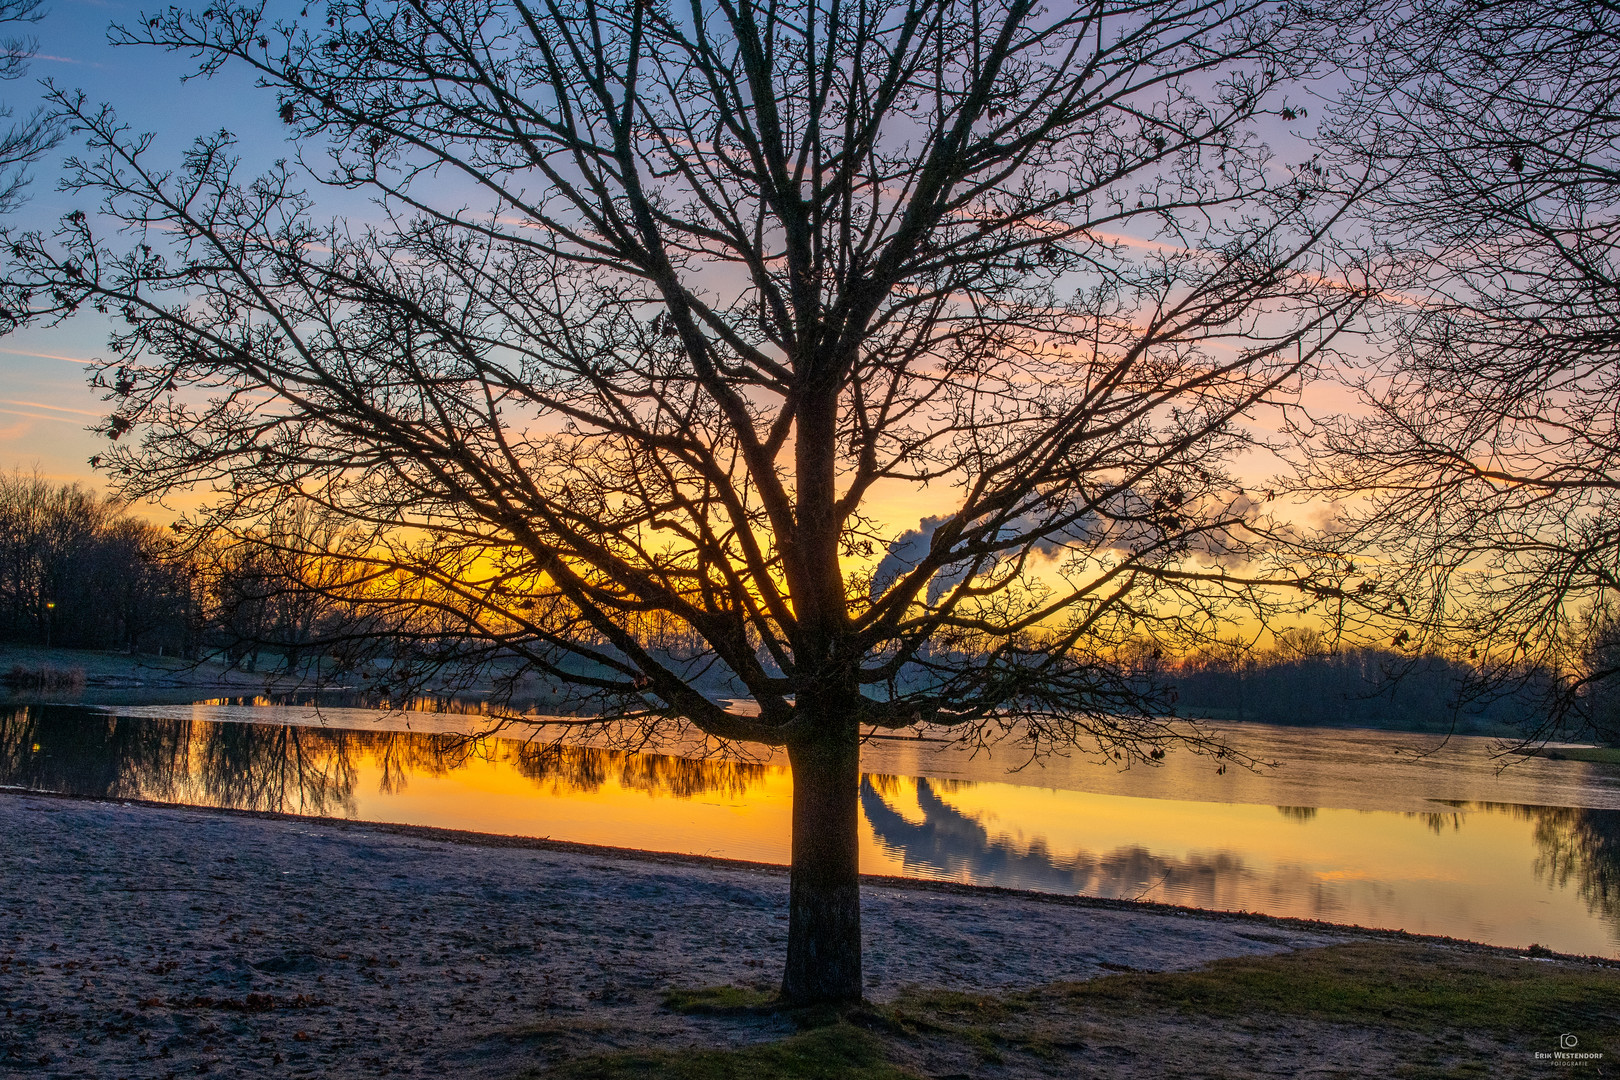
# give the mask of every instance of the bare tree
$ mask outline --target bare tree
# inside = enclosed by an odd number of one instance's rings
[[[189,564],[173,557],[176,547],[167,531],[129,515],[127,508],[76,485],[54,485],[40,475],[16,472],[0,475],[0,640],[83,648],[168,649],[173,653],[187,652],[192,638]]]
[[[1439,647],[1478,662],[1488,692],[1561,671],[1573,675],[1566,692],[1596,673],[1582,661],[1597,611],[1613,601],[1620,578],[1620,257],[1620,8],[1608,2],[1425,0],[1392,7],[1352,93],[1328,126],[1328,150],[1380,174],[1377,197],[1362,202],[1363,219],[1408,266],[1407,286],[1384,297],[1383,362],[1356,376],[1362,415],[1325,424],[1306,473],[1308,487],[1357,500],[1326,542],[1331,551],[1369,556],[1344,574],[1349,595],[1403,647]]]
[[[358,548],[345,524],[306,502],[292,501],[244,528],[218,528],[190,546],[203,581],[210,627],[228,662],[250,672],[256,669],[260,653],[267,648],[281,654],[284,675],[322,677],[321,660],[351,655],[350,639],[357,638],[377,651],[392,644],[380,628],[368,624],[344,597],[362,588],[351,582],[356,575],[364,575],[365,535],[360,532]]]
[[[137,236],[131,251],[104,242],[86,213],[18,246],[12,303],[43,314],[89,303],[128,322],[101,377],[114,401],[106,466],[130,497],[212,485],[198,531],[236,527],[303,499],[367,532],[345,595],[422,634],[507,657],[599,696],[605,718],[692,724],[711,737],[786,747],[795,784],[785,998],[801,1001],[859,998],[858,753],[863,731],[923,724],[1143,760],[1179,737],[1215,749],[1196,729],[1169,718],[1114,650],[1149,634],[1162,645],[1208,633],[1224,603],[1260,601],[1267,575],[1241,572],[1260,509],[1225,464],[1253,441],[1238,417],[1289,396],[1363,304],[1365,287],[1327,258],[1332,214],[1316,171],[1273,161],[1255,124],[1294,115],[1280,95],[1330,28],[1300,5],[1234,0],[1037,6],[1031,2],[723,3],[357,0],[311,21],[276,22],[255,6],[159,15],[121,38],[196,53],[206,74],[227,63],[257,70],[319,179],[376,196],[375,221],[319,226],[293,167],[241,178],[228,136],[201,139],[173,172],[106,110],[58,99],[92,146],[69,180]],[[900,534],[880,521],[886,498],[927,489],[940,511]],[[757,717],[726,711],[702,687],[719,673],[758,703]],[[673,627],[694,648],[652,648]]]
[[[1582,671],[1586,677],[1581,700],[1583,715],[1593,736],[1611,746],[1620,745],[1620,680],[1613,677],[1620,669],[1620,628],[1611,609],[1600,610],[1586,638],[1586,647],[1582,658]]]
[[[50,113],[42,109],[30,114],[26,120],[13,123],[0,133],[0,214],[14,210],[21,201],[22,191],[28,180],[26,167],[59,142],[63,132]],[[19,37],[0,37],[0,81],[13,81],[25,75],[36,46],[34,39]],[[44,0],[0,0],[0,24],[33,24],[44,16]],[[0,105],[0,120],[10,120],[15,114],[12,105]]]

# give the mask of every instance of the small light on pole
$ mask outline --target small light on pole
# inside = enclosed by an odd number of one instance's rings
[[[54,610],[56,603],[53,601],[46,603],[47,613],[47,629],[45,645],[48,650],[51,646],[51,640],[54,618]]]

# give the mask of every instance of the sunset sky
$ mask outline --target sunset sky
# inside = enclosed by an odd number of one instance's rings
[[[19,82],[0,86],[0,98],[26,114],[46,79],[63,88],[82,90],[90,102],[108,102],[133,131],[155,133],[154,160],[174,164],[194,138],[224,128],[234,132],[246,169],[254,172],[296,152],[276,114],[276,97],[233,68],[206,80],[181,81],[195,66],[190,58],[143,47],[112,47],[106,39],[109,23],[139,21],[142,8],[132,2],[59,0],[35,30],[40,47],[31,72]],[[59,327],[35,326],[0,339],[0,469],[37,470],[52,481],[78,481],[104,491],[105,481],[90,468],[87,459],[106,448],[106,439],[86,429],[106,414],[100,393],[86,386],[86,361],[106,354],[109,322],[88,310]],[[83,148],[81,139],[70,136],[35,168],[28,202],[16,216],[16,226],[49,230],[62,215],[77,207],[92,211],[89,197],[56,190],[61,161]],[[915,528],[923,518],[948,512],[956,496],[943,484],[924,489],[887,485],[872,507],[897,531]],[[318,212],[363,219],[371,208],[360,196],[321,190]],[[1280,162],[1301,156],[1305,149],[1293,131],[1267,131]],[[1262,488],[1278,462],[1260,454],[1239,465]],[[191,503],[181,496],[168,507],[146,507],[137,511],[163,523]],[[1152,241],[1136,240],[1131,247],[1152,247]],[[1258,417],[1262,428],[1275,417]]]

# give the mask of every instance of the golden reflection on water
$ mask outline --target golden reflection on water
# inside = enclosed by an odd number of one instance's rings
[[[1186,801],[1006,784],[868,774],[861,784],[863,870],[1076,894],[1143,899],[1214,909],[1247,910],[1602,955],[1620,951],[1620,811],[1475,802],[1436,803],[1432,812],[1397,812]],[[782,863],[788,858],[792,779],[784,765],[627,752],[430,732],[377,731],[110,715],[35,705],[0,711],[0,784],[100,797],[132,798],[425,825]]]
[[[1620,811],[1468,803],[1429,813],[1322,809],[1307,815],[1298,808],[1149,799],[986,784],[945,785],[922,778],[863,784],[863,809],[878,837],[912,874],[1051,891],[1158,901],[1210,909],[1251,911],[1444,935],[1518,946],[1539,943],[1564,951],[1612,956],[1620,953]]]

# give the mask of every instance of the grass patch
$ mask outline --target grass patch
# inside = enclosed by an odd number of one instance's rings
[[[38,664],[31,667],[17,664],[0,677],[0,683],[11,690],[77,690],[84,688],[86,677],[82,667],[58,668],[45,664]]]
[[[1289,1073],[1317,1054],[1335,1054],[1351,1043],[1401,1046],[1400,1058],[1379,1074],[1413,1080],[1532,1075],[1524,1048],[1552,1049],[1558,1033],[1577,1033],[1582,1051],[1620,1050],[1620,970],[1417,944],[1357,942],[1317,949],[1217,961],[1195,972],[1123,973],[1012,994],[924,991],[907,993],[891,1004],[849,1011],[781,1010],[762,992],[733,987],[672,991],[664,999],[676,1011],[734,1017],[740,1028],[760,1029],[747,1018],[773,1012],[797,1025],[799,1032],[778,1041],[735,1048],[646,1049],[578,1057],[537,1075],[565,1080],[912,1080],[919,1076],[896,1061],[926,1062],[930,1074],[976,1076],[986,1064],[1018,1060],[1055,1075],[1162,1076],[1190,1070],[1213,1076]],[[1287,1039],[1253,1045],[1253,1032],[1288,1031]],[[1241,1042],[1256,1059],[1224,1059]],[[1156,1047],[1151,1057],[1135,1057],[1140,1046]],[[1345,1076],[1374,1075],[1348,1067]]]
[[[540,1075],[564,1080],[919,1080],[918,1074],[889,1063],[882,1043],[875,1035],[849,1024],[841,1023],[798,1034],[776,1042],[730,1050],[695,1049],[649,1052],[627,1052],[594,1056],[569,1062]]]
[[[505,1034],[508,1039],[521,1042],[556,1043],[571,1041],[589,1040],[613,1034],[616,1030],[615,1026],[599,1021],[589,1021],[576,1017],[564,1019],[544,1019],[508,1029]]]
[[[921,994],[907,995],[889,1011],[896,1022],[903,1024],[918,1024],[925,1030],[931,1020],[974,1026],[996,1025],[1029,1011],[1035,992],[1002,996],[990,993],[966,993],[954,991],[929,991]]]
[[[1191,1017],[1213,1034],[1269,1024],[1282,1017],[1322,1023],[1354,1025],[1383,1031],[1446,1062],[1460,1041],[1479,1036],[1504,1044],[1524,1044],[1528,1038],[1546,1042],[1562,1031],[1579,1032],[1582,1050],[1620,1049],[1620,971],[1565,963],[1549,963],[1418,945],[1354,943],[1306,951],[1222,960],[1191,972],[1117,974],[1008,995],[929,992],[907,995],[887,1009],[894,1028],[914,1040],[944,1039],[980,1061],[995,1061],[1010,1051],[1056,1062],[1112,1041],[1119,1030],[1147,1033],[1176,1016]],[[1443,1066],[1412,1060],[1408,1071],[1412,1077],[1488,1076],[1476,1062],[1451,1060]]]
[[[704,1015],[753,1015],[772,1011],[776,1008],[774,995],[755,989],[732,986],[720,986],[695,989],[679,989],[668,991],[662,1000],[665,1007],[680,1013]]]
[[[1221,960],[1193,972],[1113,975],[1062,989],[1069,1003],[1110,1009],[1166,1007],[1202,1015],[1283,1014],[1333,1021],[1415,1029],[1451,1028],[1512,1033],[1581,1030],[1613,1039],[1620,1034],[1620,971],[1398,944],[1356,943],[1272,956]]]

